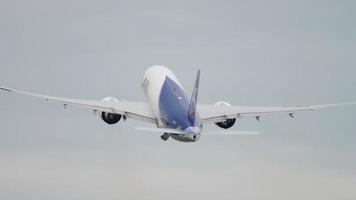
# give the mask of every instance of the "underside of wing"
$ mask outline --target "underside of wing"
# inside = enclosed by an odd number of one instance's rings
[[[89,100],[77,99],[65,98],[45,95],[28,92],[11,89],[10,88],[0,87],[0,89],[7,92],[25,95],[39,98],[51,102],[55,102],[60,103],[64,105],[64,107],[70,106],[74,106],[91,109],[95,111],[99,111],[124,115],[125,117],[135,119],[152,123],[156,124],[157,122],[156,118],[152,112],[149,104],[140,102],[118,101],[119,102],[107,101]]]
[[[208,122],[219,122],[223,121],[227,119],[239,118],[254,117],[258,119],[262,116],[280,114],[287,114],[292,117],[294,116],[293,114],[297,112],[314,111],[325,108],[335,107],[351,105],[356,105],[356,102],[346,102],[344,103],[329,104],[317,105],[305,106],[283,107],[254,107],[232,106],[228,106],[206,105],[198,105],[198,110],[201,116],[203,121]]]

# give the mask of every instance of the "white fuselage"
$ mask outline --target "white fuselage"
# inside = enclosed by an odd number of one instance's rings
[[[185,91],[172,71],[163,66],[152,66],[146,70],[142,83],[142,87],[148,100],[154,114],[157,118],[158,127],[163,128],[169,128],[181,130],[187,132],[187,135],[178,135],[167,133],[176,140],[188,142],[197,141],[199,138],[202,125],[198,116],[198,122],[192,124],[188,116],[189,100]]]

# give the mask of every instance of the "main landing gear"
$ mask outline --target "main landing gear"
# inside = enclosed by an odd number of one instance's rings
[[[170,137],[168,133],[164,133],[164,134],[160,136],[163,141],[167,141],[169,138]]]

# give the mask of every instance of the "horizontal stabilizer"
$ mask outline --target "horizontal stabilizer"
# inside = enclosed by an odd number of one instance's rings
[[[140,130],[150,132],[164,133],[181,134],[183,135],[188,134],[183,131],[175,129],[165,128],[143,127],[133,127],[137,130]]]
[[[229,135],[233,136],[250,135],[254,135],[261,134],[261,132],[255,131],[246,131],[230,130],[210,130],[212,131],[207,131],[202,133],[202,135]]]

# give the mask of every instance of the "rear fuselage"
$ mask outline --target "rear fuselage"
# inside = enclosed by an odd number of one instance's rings
[[[158,120],[158,127],[163,128],[168,128],[180,130],[188,133],[183,135],[168,133],[174,139],[185,142],[194,142],[199,139],[202,125],[198,112],[195,113],[195,120],[192,120],[192,117],[189,117],[189,105],[190,103],[188,95],[171,70],[163,66],[152,66],[146,70],[143,81],[142,87],[154,113]]]

